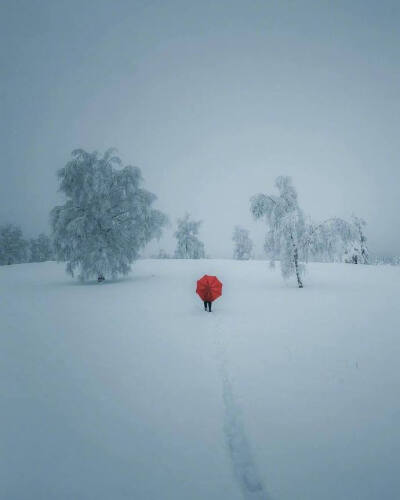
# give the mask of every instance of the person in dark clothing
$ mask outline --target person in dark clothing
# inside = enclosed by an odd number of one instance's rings
[[[207,305],[208,307],[209,312],[211,312],[211,303],[212,305],[211,301],[204,301],[204,308],[206,312],[207,310]]]

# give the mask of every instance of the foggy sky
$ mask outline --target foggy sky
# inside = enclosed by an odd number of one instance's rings
[[[208,254],[215,257],[232,255],[232,227],[238,223],[250,229],[260,255],[264,223],[252,221],[249,211],[249,197],[257,192],[274,192],[274,178],[279,175],[292,175],[303,210],[317,220],[335,215],[347,218],[353,212],[367,220],[370,249],[383,254],[400,254],[400,144],[399,137],[400,113],[400,11],[398,2],[341,1],[336,2],[258,1],[54,1],[1,1],[0,6],[0,143],[1,147],[0,224],[10,222],[20,224],[28,237],[48,229],[49,210],[63,199],[57,193],[56,171],[69,160],[71,151],[79,146],[90,151],[116,147],[123,162],[141,167],[146,188],[158,195],[157,207],[168,213],[172,224],[156,248],[175,249],[172,234],[177,218],[187,211],[204,222],[200,233]]]

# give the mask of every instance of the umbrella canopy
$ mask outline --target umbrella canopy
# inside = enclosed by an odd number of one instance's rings
[[[222,284],[216,276],[205,275],[197,281],[197,285],[196,292],[200,297],[204,301],[208,301],[212,302],[222,295]]]

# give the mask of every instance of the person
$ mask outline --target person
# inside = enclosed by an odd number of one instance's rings
[[[212,302],[217,299],[222,295],[222,284],[216,276],[205,275],[197,281],[196,292],[201,299],[204,305],[204,310],[210,312],[212,311]]]

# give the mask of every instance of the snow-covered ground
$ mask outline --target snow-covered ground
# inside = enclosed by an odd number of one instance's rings
[[[6,500],[168,500],[270,499],[275,500],[394,500],[400,498],[400,319],[399,308],[400,268],[330,264],[309,264],[303,291],[282,281],[278,270],[270,270],[265,262],[144,260],[136,263],[131,276],[120,281],[82,284],[65,275],[63,265],[52,263],[0,267],[0,498]],[[205,313],[195,291],[196,280],[204,274],[216,274],[224,284],[223,296],[215,302],[212,314]]]

